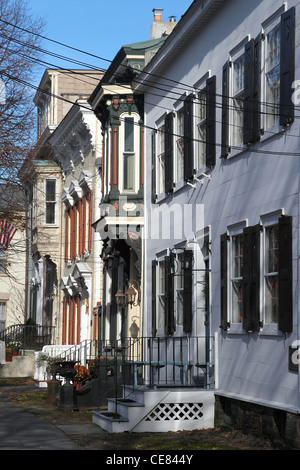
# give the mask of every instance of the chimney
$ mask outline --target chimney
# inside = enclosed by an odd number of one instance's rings
[[[161,17],[163,9],[157,9],[155,8],[152,10],[154,14],[154,22],[161,22]]]
[[[151,26],[150,33],[150,39],[157,39],[163,36],[169,35],[175,26],[176,24],[176,17],[172,16],[169,17],[169,22],[162,22],[161,18],[163,10],[163,9],[154,8],[152,11],[153,11],[154,17],[154,21]]]

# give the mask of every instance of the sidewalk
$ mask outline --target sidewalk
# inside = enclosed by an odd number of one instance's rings
[[[69,438],[67,434],[77,435],[103,432],[99,427],[93,424],[67,424],[55,425],[48,421],[41,418],[34,413],[16,405],[10,400],[10,395],[19,394],[24,394],[32,392],[40,392],[35,385],[12,385],[8,386],[0,386],[0,450],[82,450],[82,448]]]
[[[37,417],[32,413],[28,412],[22,408],[16,407],[7,399],[0,397],[0,451],[3,450],[83,450],[70,439],[66,435],[63,431],[49,423]]]
[[[80,415],[61,412],[51,405],[31,404],[18,406],[12,396],[16,394],[25,396],[31,392],[40,392],[35,385],[0,386],[0,450],[99,450],[109,452],[115,452],[143,450],[147,451],[155,449],[163,451],[184,449],[215,450],[269,450],[276,449],[269,442],[248,436],[243,436],[241,432],[229,432],[215,429],[186,432],[164,433],[130,433],[110,434],[93,424],[88,415]]]

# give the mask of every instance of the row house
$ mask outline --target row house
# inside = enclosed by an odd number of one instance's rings
[[[100,238],[92,230],[92,222],[98,218],[99,202],[99,192],[101,188],[101,135],[100,124],[86,100],[78,100],[73,106],[48,140],[53,153],[53,159],[59,161],[63,179],[63,186],[61,194],[62,210],[62,266],[59,286],[63,294],[61,309],[61,344],[66,345],[79,344],[85,340],[96,340],[98,331],[98,308],[101,302],[100,251],[101,247]]]
[[[290,445],[299,447],[300,438],[297,428],[299,408],[299,371],[298,362],[299,314],[298,286],[299,200],[299,125],[297,118],[297,87],[299,76],[299,2],[295,0],[254,0],[250,2],[215,0],[193,2],[161,47],[135,80],[134,93],[144,95],[145,143],[144,195],[145,199],[145,286],[144,297],[145,327],[148,335],[165,344],[161,354],[166,356],[171,347],[174,358],[180,351],[174,349],[175,339],[181,337],[180,344],[192,345],[192,350],[185,352],[191,373],[190,386],[202,377],[196,343],[205,362],[210,365],[205,378],[212,385],[218,421],[247,430],[252,422],[261,433],[268,428],[271,437],[279,438]],[[165,376],[170,372],[165,361]]]
[[[25,192],[17,185],[9,184],[0,184],[0,209],[1,213],[0,230],[0,333],[14,324],[23,324],[26,317],[25,304],[24,300],[26,296],[26,213]]]
[[[99,234],[103,243],[101,257],[103,264],[103,308],[100,328],[103,345],[106,350],[117,345],[123,346],[142,335],[144,330],[143,317],[143,299],[144,281],[143,277],[144,255],[144,188],[145,162],[143,117],[144,113],[143,97],[135,95],[132,91],[132,82],[163,43],[167,36],[161,34],[172,29],[175,25],[170,22],[152,26],[151,40],[122,46],[96,88],[88,100],[102,125],[103,144],[101,185],[100,218],[93,223],[94,231]]]
[[[59,285],[64,265],[64,212],[60,198],[64,188],[63,174],[60,159],[53,154],[53,150],[49,142],[49,138],[58,127],[77,100],[86,100],[102,75],[102,72],[83,70],[71,70],[47,69],[44,73],[34,99],[37,111],[37,143],[32,153],[25,161],[20,171],[20,177],[27,191],[28,199],[28,282],[27,305],[27,319],[31,319],[40,325],[55,327],[55,333],[54,342],[60,345],[62,341],[62,319],[61,315],[62,293]]]

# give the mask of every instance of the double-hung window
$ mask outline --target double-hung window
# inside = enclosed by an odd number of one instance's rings
[[[294,106],[292,100],[295,69],[295,6],[284,12],[284,4],[268,19],[262,23],[262,28],[255,38],[247,38],[234,51],[230,53],[230,59],[224,64],[222,74],[222,112],[221,157],[226,158],[232,151],[231,147],[252,144],[261,139],[264,133],[270,137],[270,129],[275,125],[286,126],[291,124],[294,119]]]
[[[197,95],[196,100],[195,112],[196,120],[196,157],[195,162],[196,168],[196,172],[204,166],[211,167],[215,166],[216,140],[216,76],[211,76],[205,80],[205,85],[202,78],[198,85],[200,89]]]
[[[47,179],[45,182],[45,222],[46,224],[50,224],[52,225],[56,223],[56,180],[54,179]]]
[[[201,168],[205,165],[206,161],[206,91],[207,90],[203,89],[198,93],[196,109],[197,127],[197,169]]]
[[[157,294],[158,300],[158,312],[157,325],[159,330],[163,330],[165,321],[166,300],[165,283],[165,277],[166,273],[165,264],[165,259],[163,259],[158,262],[158,290]]]
[[[266,324],[274,323],[278,323],[278,294],[279,280],[278,276],[279,272],[279,228],[277,223],[276,225],[266,226],[264,232],[264,320]]]
[[[158,173],[157,177],[158,185],[158,193],[161,194],[164,192],[165,188],[165,126],[163,125],[159,127],[158,132],[158,154],[157,158],[158,162]]]
[[[280,53],[281,35],[280,22],[265,35],[265,113],[266,128],[270,128],[279,120],[280,106]]]
[[[176,331],[176,327],[181,327],[185,333],[191,333],[192,323],[192,251],[185,250],[178,253],[173,252],[152,262],[152,328],[153,334],[162,334],[171,335]]]
[[[232,66],[232,111],[231,134],[231,142],[233,147],[241,145],[243,142],[243,120],[244,98],[244,67],[245,57],[242,53],[238,58],[233,61]]]
[[[184,174],[184,108],[182,107],[176,111],[176,135],[175,137],[176,141],[176,182],[183,180]]]
[[[136,153],[137,149],[137,142],[136,121],[134,116],[123,116],[122,120],[121,129],[122,143],[121,147],[122,151],[122,169],[121,192],[136,192],[137,188],[137,161],[136,163],[137,157]]]
[[[241,323],[243,316],[243,293],[242,289],[243,279],[243,234],[237,234],[231,237],[231,277],[230,281],[231,297],[231,304],[232,318],[231,316],[232,323]]]
[[[231,329],[232,324],[241,323],[245,331],[259,332],[263,327],[263,331],[276,333],[278,330],[284,333],[291,332],[293,324],[293,282],[292,275],[293,271],[292,252],[292,217],[274,213],[261,217],[261,222],[253,226],[244,227],[240,233],[226,233],[221,236],[221,281],[221,328],[225,330]]]
[[[176,315],[177,325],[182,325],[183,323],[184,300],[184,253],[179,253],[177,257],[177,261],[176,263],[177,269],[175,270],[175,274],[176,304]]]

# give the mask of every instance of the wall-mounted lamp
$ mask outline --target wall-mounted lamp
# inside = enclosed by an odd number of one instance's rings
[[[124,293],[122,289],[120,287],[118,290],[116,294],[115,293],[116,301],[117,305],[121,308],[123,308],[127,305],[134,306],[136,306],[140,304],[140,290],[139,286],[137,282],[133,280],[129,280],[128,283],[129,286],[126,292]],[[136,287],[133,287],[134,284],[136,284]],[[137,300],[136,298],[137,295]]]

